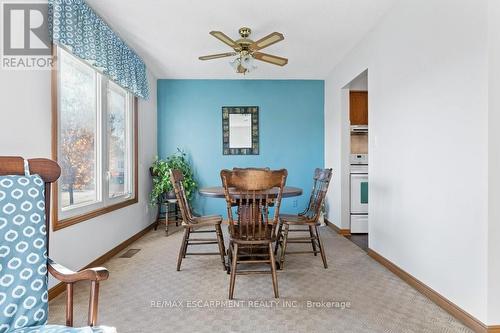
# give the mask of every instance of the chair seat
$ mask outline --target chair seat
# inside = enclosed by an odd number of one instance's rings
[[[320,225],[319,222],[313,220],[305,216],[300,215],[286,214],[280,214],[279,218],[282,223],[292,225]]]
[[[210,216],[206,216],[196,217],[194,218],[192,223],[189,224],[184,222],[182,224],[185,226],[212,226],[219,225],[221,224],[223,219],[222,216],[218,215],[208,215]]]
[[[103,326],[89,327],[91,326],[83,327],[71,327],[60,325],[43,325],[41,326],[27,327],[8,332],[10,333],[115,333],[117,332],[116,328],[112,327]]]

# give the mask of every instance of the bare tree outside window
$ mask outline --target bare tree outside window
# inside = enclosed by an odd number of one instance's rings
[[[89,68],[68,56],[62,56],[60,68],[60,130],[59,159],[62,169],[62,176],[60,181],[61,199],[62,208],[97,201],[96,184],[96,130],[97,126],[96,89],[95,73]]]

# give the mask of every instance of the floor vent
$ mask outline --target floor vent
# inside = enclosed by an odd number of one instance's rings
[[[130,258],[136,254],[141,250],[139,249],[130,249],[128,250],[118,257],[121,258]]]

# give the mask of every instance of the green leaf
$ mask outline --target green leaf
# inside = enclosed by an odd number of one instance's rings
[[[151,204],[153,205],[157,203],[163,195],[173,189],[170,179],[170,175],[169,173],[171,169],[178,169],[183,173],[184,177],[183,185],[189,200],[192,200],[193,196],[196,191],[198,185],[194,178],[194,174],[191,166],[188,161],[187,154],[178,147],[175,154],[171,155],[164,159],[160,159],[156,157],[152,165],[153,175],[152,188],[150,196]]]

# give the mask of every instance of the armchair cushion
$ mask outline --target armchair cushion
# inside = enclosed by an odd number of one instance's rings
[[[116,329],[112,327],[102,326],[92,327],[86,326],[88,327],[70,327],[59,325],[46,325],[42,326],[27,327],[23,328],[12,331],[11,333],[117,333]]]
[[[47,320],[47,309],[48,305],[46,235],[44,189],[44,182],[37,174],[27,176],[0,176],[0,333],[8,332],[25,327],[44,325]]]

